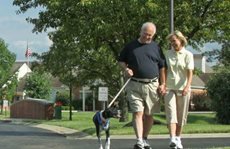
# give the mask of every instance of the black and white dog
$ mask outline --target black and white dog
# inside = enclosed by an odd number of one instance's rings
[[[99,145],[99,149],[103,149],[103,147],[100,133],[102,130],[106,130],[105,131],[106,136],[105,149],[110,149],[110,132],[109,134],[110,126],[110,118],[120,118],[120,111],[118,105],[119,104],[114,104],[114,105],[102,111],[98,111],[93,117],[93,121],[95,125],[96,129],[96,134],[98,139]]]

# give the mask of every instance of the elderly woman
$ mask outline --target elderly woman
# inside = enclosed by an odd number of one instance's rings
[[[166,75],[166,90],[164,98],[165,104],[165,108],[166,116],[170,137],[170,142],[169,144],[170,148],[174,148],[181,149],[183,148],[181,141],[181,137],[183,125],[186,123],[187,119],[189,103],[190,95],[190,87],[192,80],[194,65],[193,54],[184,48],[188,41],[180,31],[176,31],[171,34],[167,36],[167,38],[172,46],[172,50],[168,50],[165,55],[166,59],[167,66]]]

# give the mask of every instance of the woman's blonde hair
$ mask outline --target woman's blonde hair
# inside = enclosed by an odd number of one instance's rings
[[[173,36],[177,36],[176,37],[181,40],[182,46],[185,46],[187,44],[187,40],[186,37],[179,31],[177,30],[167,36],[166,39],[169,40],[171,40],[169,39]]]

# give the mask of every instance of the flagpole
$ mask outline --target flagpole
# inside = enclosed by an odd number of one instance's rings
[[[29,68],[29,56],[27,56],[27,64]],[[27,71],[28,73],[28,70]]]
[[[27,56],[27,66],[28,64],[27,71],[27,75],[28,73],[29,69],[28,71],[29,63],[29,57],[28,52],[26,58]],[[28,45],[28,39],[27,42],[27,46],[26,50],[27,52],[29,48]]]

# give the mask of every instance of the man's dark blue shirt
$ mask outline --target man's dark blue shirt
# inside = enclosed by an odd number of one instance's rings
[[[125,46],[123,50],[121,52],[118,61],[121,62],[125,62],[128,66],[128,68],[132,69],[134,74],[133,78],[134,77],[139,78],[145,78],[152,79],[156,77],[159,77],[159,70],[163,67],[165,67],[165,59],[163,54],[161,50],[157,44],[153,40],[151,43],[147,44],[141,44],[138,40],[134,40]]]

